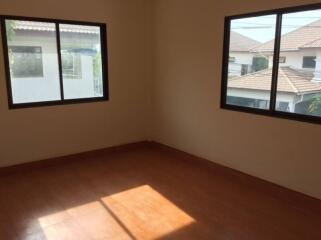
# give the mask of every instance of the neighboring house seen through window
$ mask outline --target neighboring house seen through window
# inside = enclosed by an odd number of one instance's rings
[[[279,63],[286,63],[286,57],[282,56],[283,57],[279,57]]]
[[[5,64],[7,76],[8,98],[10,108],[30,107],[34,106],[101,101],[108,99],[107,82],[107,69],[106,28],[105,24],[45,19],[5,16],[2,16],[1,21],[3,34],[2,35],[5,52]]]
[[[10,46],[9,48],[9,52],[11,55],[10,60],[10,64],[11,74],[13,78],[18,78],[43,77],[43,73],[42,52],[42,48],[40,47],[26,46]]]
[[[225,33],[223,67],[221,108],[287,118],[299,120],[321,123],[321,8],[321,4],[274,10],[227,17],[225,21]],[[231,56],[235,57],[235,61],[230,61]]]
[[[236,59],[234,58],[236,57],[231,57],[230,55],[229,60],[229,62],[233,62],[234,63]]]
[[[241,67],[241,75],[243,75],[247,74],[249,69],[249,65],[247,64],[242,64]]]
[[[76,79],[80,79],[82,78],[81,59],[81,55],[73,53],[67,52],[63,52],[61,53],[62,59],[62,63],[63,77],[66,78]]]

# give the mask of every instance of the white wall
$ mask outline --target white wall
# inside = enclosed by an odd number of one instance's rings
[[[81,58],[81,78],[74,79],[64,78],[64,95],[65,99],[70,99],[85,98],[96,97],[95,94],[94,88],[93,57],[91,56],[86,56],[82,55]]]
[[[270,92],[266,91],[255,90],[245,89],[228,88],[227,95],[228,96],[240,97],[244,98],[248,98],[264,100],[270,101]]]
[[[151,112],[152,56],[152,2],[148,0],[104,0],[80,1],[72,0],[66,1],[58,0],[54,1],[32,0],[27,1],[9,0],[0,0],[0,6],[1,14],[85,21],[100,22],[107,24],[107,33],[109,69],[109,91],[110,101],[102,102],[9,110],[8,106],[2,47],[0,50],[0,166],[4,166],[54,157],[144,140],[151,139]]]
[[[270,101],[270,92],[268,91],[246,89],[228,88],[227,91],[227,96],[237,97],[254,99]],[[296,104],[295,99],[296,95],[294,94],[283,92],[278,92],[277,97],[277,106],[279,102],[284,102],[289,103],[289,107],[291,111],[294,111],[295,105]]]
[[[42,47],[42,53],[43,77],[17,78],[12,78],[12,83],[13,103],[20,103],[40,101],[46,101],[59,100],[60,98],[59,72],[58,67],[58,63],[55,33],[49,33],[44,36],[36,35],[21,35],[17,34],[13,40],[9,41],[8,46],[25,46]]]
[[[314,1],[298,0],[243,1],[229,0],[221,2],[210,0],[130,0],[54,1],[30,0],[26,2],[14,0],[1,0],[0,7],[2,14],[32,16],[89,21],[108,22],[109,75],[110,101],[106,102],[12,110],[8,110],[3,59],[0,59],[0,166],[10,165],[148,139],[152,139],[196,155],[321,199],[320,176],[321,163],[318,149],[321,141],[321,129],[318,125],[219,109],[221,77],[224,16],[292,5],[306,4]],[[154,121],[153,132],[150,123]],[[155,20],[151,17],[155,10]],[[155,9],[150,5],[155,2]],[[151,122],[152,110],[154,115]]]
[[[321,199],[321,176],[320,172],[321,166],[320,155],[318,150],[321,140],[321,129],[320,125],[306,123],[220,109],[220,101],[224,22],[224,16],[310,3],[314,1],[287,0],[281,1],[275,0],[265,1],[245,0],[247,1],[228,0],[219,2],[211,0],[158,0],[156,4],[155,38],[156,42],[155,51],[155,81],[154,85],[155,97],[155,123],[154,132],[155,140],[193,154],[233,168],[261,178]]]
[[[236,60],[235,63],[242,64],[247,64],[251,65],[252,63],[253,55],[252,53],[244,52],[230,52],[230,56],[233,57],[235,57]]]
[[[288,66],[299,69],[304,69],[302,68],[303,64],[303,57],[306,56],[317,56],[321,50],[317,49],[302,49],[304,50],[289,52],[281,52],[280,55],[282,57],[286,57],[286,62],[284,63],[280,63],[279,66]],[[273,57],[271,56],[269,56],[269,67],[272,67],[273,63]],[[314,69],[307,68],[306,70],[314,71]]]
[[[242,67],[240,66],[243,64],[247,64],[248,66],[249,64],[248,69],[250,72],[253,58],[253,54],[246,52],[230,52],[230,57],[235,57],[235,62],[229,62],[229,71],[230,75],[241,76],[241,71]]]
[[[16,78],[12,78],[13,99],[14,103],[39,102],[44,101],[61,100],[60,91],[58,63],[55,32],[28,31],[23,33],[17,32],[13,39],[9,42],[9,46],[26,46],[41,47],[42,51],[41,55],[42,59],[43,77]],[[97,97],[99,96],[95,94],[94,87],[93,62],[93,56],[81,55],[81,78],[74,79],[66,78],[63,79],[64,83],[64,95],[65,99],[71,99]],[[82,38],[82,46],[92,47],[93,41],[90,35],[86,43],[86,38],[85,34]],[[66,35],[64,38],[64,44],[72,44],[73,39],[68,39]]]

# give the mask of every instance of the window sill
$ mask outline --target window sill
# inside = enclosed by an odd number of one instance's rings
[[[303,122],[306,122],[316,124],[321,124],[321,118],[316,116],[305,115],[296,113],[285,112],[277,111],[273,111],[255,108],[252,108],[239,106],[227,104],[221,104],[220,108],[224,110],[228,110],[246,113],[255,114],[260,115],[285,119]]]
[[[49,101],[39,102],[27,103],[23,103],[9,104],[9,109],[19,109],[23,108],[40,107],[50,106],[67,105],[72,104],[87,103],[102,102],[110,100],[106,97],[96,97],[94,98],[83,98],[79,99],[61,100]]]

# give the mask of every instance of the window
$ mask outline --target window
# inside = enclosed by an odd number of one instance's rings
[[[230,55],[229,59],[229,63],[230,62],[234,63],[236,60],[236,58],[235,57],[231,57]]]
[[[226,109],[279,117],[316,123],[321,123],[321,7],[320,3],[311,5],[266,11],[262,12],[226,17],[225,25],[222,82],[221,107]],[[229,56],[237,54],[239,60],[236,64],[228,60]]]
[[[61,104],[100,101],[108,99],[107,82],[107,66],[106,59],[107,55],[106,46],[106,24],[44,19],[22,17],[2,16],[1,23],[8,91],[9,107],[14,108]]]
[[[283,57],[279,57],[279,63],[286,63],[286,57],[282,56]]]
[[[22,46],[9,46],[9,51],[11,55],[10,66],[10,68],[12,72],[12,77],[15,78],[20,78],[39,77],[43,77],[42,51],[42,47]]]
[[[228,63],[227,84],[227,92],[226,90],[227,100],[232,97],[234,100],[234,105],[252,108],[263,109],[262,105],[256,103],[260,100],[269,101],[270,97],[272,72],[269,68],[268,58],[273,58],[273,52],[269,52],[265,55],[258,50],[256,50],[260,45],[262,39],[253,39],[251,35],[260,36],[265,36],[266,40],[271,40],[272,48],[274,45],[276,19],[276,14],[270,15],[237,19],[233,19],[229,22],[230,26],[230,38],[229,43],[230,54],[236,52],[240,55],[238,65]],[[267,30],[265,28],[261,29],[261,24],[270,24],[271,29]],[[236,103],[235,99],[239,99],[240,101]],[[261,75],[261,80],[256,77]]]
[[[248,73],[248,64],[242,64],[241,67],[241,75],[244,75]]]
[[[304,56],[303,59],[303,66],[301,67],[306,68],[315,68],[316,66],[316,61],[315,63],[316,57],[314,56]]]
[[[63,78],[70,79],[81,79],[82,77],[81,61],[81,57],[79,54],[71,53],[67,51],[63,51],[61,52],[62,60],[62,66]]]

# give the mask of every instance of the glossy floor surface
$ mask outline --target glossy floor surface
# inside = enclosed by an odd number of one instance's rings
[[[107,239],[116,240],[120,239],[199,240],[203,239],[220,240],[277,240],[321,239],[321,207],[320,202],[290,191],[272,185],[259,180],[168,149],[147,146],[134,149],[80,156],[75,159],[44,168],[24,171],[0,177],[0,239],[8,240],[15,239],[23,240],[36,239],[58,240]]]

